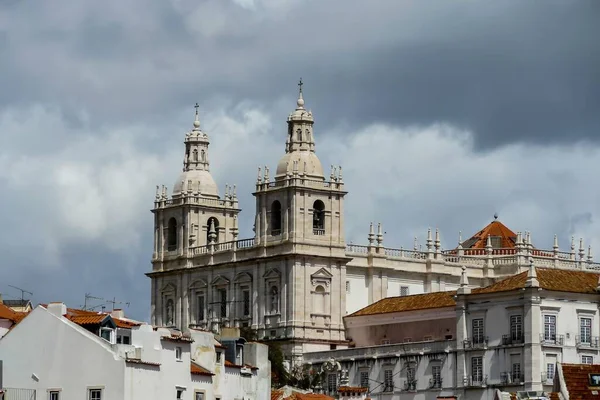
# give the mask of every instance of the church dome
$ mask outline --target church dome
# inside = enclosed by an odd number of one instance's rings
[[[289,172],[290,176],[294,171],[294,165],[297,165],[297,172],[300,174],[304,173],[308,176],[313,178],[322,179],[324,178],[323,169],[321,162],[315,153],[310,151],[295,151],[286,154],[281,158],[277,166],[275,178],[284,178]]]
[[[218,187],[209,171],[203,170],[189,170],[183,172],[179,177],[174,186],[173,191],[173,196],[179,195],[188,190],[188,181],[191,181],[193,193],[197,193],[199,190],[201,195],[211,197],[219,197]]]

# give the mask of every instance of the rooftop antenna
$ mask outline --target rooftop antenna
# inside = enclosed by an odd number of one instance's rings
[[[23,301],[25,300],[24,295],[26,293],[30,295],[31,296],[33,296],[33,293],[15,286],[11,285],[7,285],[10,287],[18,290],[21,291],[21,301]]]
[[[88,300],[91,299],[99,300],[104,301],[104,299],[102,298],[96,297],[91,295],[91,293],[85,293],[85,297],[83,309],[86,310],[88,310]],[[90,310],[97,307],[97,306],[95,307],[90,307]]]
[[[112,300],[108,300],[105,302],[112,304],[112,309],[114,312],[115,308],[115,304],[125,304],[128,308],[130,304],[129,302],[125,302],[125,303],[120,301],[116,301],[116,297],[112,297],[114,298]]]

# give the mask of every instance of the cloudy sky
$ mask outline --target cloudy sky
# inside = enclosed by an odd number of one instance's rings
[[[15,286],[34,292],[35,303],[62,300],[75,307],[84,304],[84,293],[129,304],[127,314],[145,320],[149,314],[149,279],[143,274],[150,269],[153,200],[156,184],[172,186],[181,169],[184,133],[192,127],[194,102],[199,102],[203,129],[210,134],[212,170],[218,185],[237,184],[242,208],[241,237],[251,236],[253,204],[251,193],[259,164],[274,167],[284,151],[287,114],[294,108],[298,78],[303,77],[306,105],[314,112],[317,152],[324,165],[342,164],[347,185],[346,226],[348,241],[366,243],[369,221],[383,222],[387,247],[412,246],[414,235],[423,241],[428,227],[440,227],[443,247],[455,246],[460,229],[466,238],[492,220],[495,211],[512,230],[530,230],[535,246],[550,249],[555,232],[566,250],[571,235],[582,236],[600,252],[600,183],[597,173],[600,162],[600,4],[596,1],[516,1],[485,2],[461,1],[174,0],[160,1],[125,0],[104,2],[81,0],[60,6],[51,2],[9,0],[0,2],[0,219],[0,291],[5,298],[21,297]]]

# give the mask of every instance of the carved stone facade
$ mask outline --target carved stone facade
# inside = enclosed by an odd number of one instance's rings
[[[260,169],[253,194],[256,200],[254,238],[238,239],[238,215],[240,210],[235,186],[226,188],[222,198],[209,171],[208,135],[200,129],[197,113],[193,128],[185,137],[184,169],[169,196],[166,187],[157,188],[153,211],[155,223],[151,278],[152,324],[175,327],[184,331],[194,327],[216,331],[224,326],[249,327],[256,330],[260,338],[280,340],[290,362],[296,360],[306,352],[346,347],[343,317],[384,297],[458,289],[463,267],[472,286],[484,286],[500,278],[527,270],[531,258],[535,259],[536,265],[558,268],[599,269],[599,265],[592,262],[590,249],[586,260],[582,241],[576,254],[574,240],[570,252],[560,252],[556,240],[552,250],[537,250],[532,246],[530,234],[515,234],[496,220],[474,237],[449,250],[442,250],[439,233],[429,230],[424,250],[416,241],[412,249],[385,248],[382,224],[370,229],[367,245],[346,245],[344,237],[344,201],[346,194],[341,167],[332,166],[329,180],[325,177],[321,163],[315,152],[314,118],[305,107],[301,90],[296,108],[289,116],[285,151],[271,179],[269,168]]]

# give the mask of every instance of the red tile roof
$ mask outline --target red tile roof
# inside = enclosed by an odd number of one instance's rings
[[[0,319],[4,319],[9,320],[15,324],[16,324],[22,320],[28,313],[22,312],[17,312],[12,310],[12,309],[1,303],[0,304]]]
[[[469,239],[460,244],[466,249],[485,249],[486,247],[488,235],[491,237],[492,247],[497,248],[514,248],[515,246],[517,235],[511,230],[498,220],[494,220],[480,231],[478,232]]]
[[[197,375],[210,376],[215,375],[205,368],[197,364],[192,361],[191,364],[190,370],[191,374]]]
[[[589,374],[600,374],[600,365],[596,364],[592,365],[584,364],[560,364],[560,366],[568,394],[570,400],[583,400],[595,398],[599,397],[591,392],[593,391],[600,391],[599,387],[591,387],[589,384]]]
[[[65,317],[75,323],[79,325],[97,325],[103,322],[108,316],[105,314],[94,314],[88,315],[84,314],[78,315],[68,315],[68,313]]]
[[[345,386],[341,386],[339,387],[338,388],[338,393],[348,394],[349,393],[364,393],[368,391],[368,388],[364,387],[357,387]]]
[[[191,343],[195,341],[190,337],[180,336],[176,335],[173,335],[169,336],[162,336],[161,339],[164,340],[176,342],[178,342]]]
[[[66,317],[76,323],[81,325],[86,324],[98,324],[107,316],[111,313],[79,309],[67,308],[67,312]],[[123,319],[116,318],[111,316],[115,324],[119,328],[130,328],[141,325],[141,323]],[[47,304],[40,304],[44,307],[47,308]],[[98,320],[100,322],[91,322]],[[101,315],[103,318],[99,319]],[[85,318],[86,316],[91,318]],[[78,317],[74,319],[73,317]]]
[[[388,313],[452,307],[456,305],[454,298],[456,291],[434,292],[408,296],[388,297],[344,317],[344,318]],[[598,294],[597,290],[600,274],[593,272],[588,272],[577,270],[568,270],[541,268],[536,268],[537,278],[541,288],[548,291],[565,292],[585,294]],[[524,289],[526,283],[528,272],[524,272],[504,279],[483,288],[472,288],[472,294],[490,294]]]
[[[323,394],[307,393],[305,394],[297,392],[292,391],[289,397],[284,397],[284,391],[280,389],[276,389],[271,391],[271,400],[334,400],[334,398]]]

